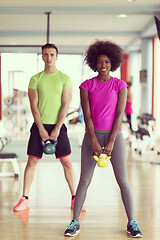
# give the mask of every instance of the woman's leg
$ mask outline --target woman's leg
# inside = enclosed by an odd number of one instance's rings
[[[96,162],[93,158],[93,152],[90,138],[88,134],[89,133],[85,133],[84,139],[82,144],[81,157],[81,174],[78,186],[76,193],[75,201],[74,206],[74,210],[73,219],[77,220],[78,221],[86,196],[86,194],[87,190],[92,178],[96,163]]]
[[[131,191],[127,173],[127,165],[126,152],[126,148],[123,136],[121,131],[120,131],[117,136],[112,154],[111,161],[116,179],[121,191],[121,194],[123,202],[127,215],[129,221],[133,219],[133,203]]]

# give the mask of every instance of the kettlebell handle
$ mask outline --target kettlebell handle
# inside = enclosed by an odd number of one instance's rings
[[[41,140],[41,141],[42,146],[46,146],[44,145],[49,142],[55,145],[57,142],[58,141],[54,141],[49,139],[45,141]]]
[[[93,158],[95,155],[98,159],[101,155],[106,155],[106,157],[108,157],[112,155],[110,155],[108,156],[108,155],[104,153],[96,155],[93,151]]]

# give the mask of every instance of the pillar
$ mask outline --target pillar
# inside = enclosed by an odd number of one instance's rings
[[[153,50],[152,39],[142,39],[141,55],[142,57],[142,69],[147,70],[147,74],[146,81],[145,83],[141,83],[141,109],[142,113],[147,113],[151,114],[152,112],[152,85],[153,67]]]

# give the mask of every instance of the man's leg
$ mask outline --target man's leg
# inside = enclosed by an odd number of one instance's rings
[[[28,159],[28,161],[25,169],[24,176],[23,192],[23,196],[28,196],[30,191],[30,188],[34,178],[35,172],[36,167],[38,162],[38,158],[29,156]]]
[[[74,196],[76,191],[76,186],[75,175],[74,171],[70,157],[71,156],[64,156],[66,157],[61,157],[60,160],[63,167],[64,171],[65,178],[69,186],[70,191],[72,196]]]
[[[41,144],[41,139],[40,137],[38,128],[36,124],[34,122],[30,130],[30,137],[29,139],[27,152],[28,156],[28,161],[25,169],[24,176],[23,191],[23,195],[18,203],[13,209],[15,211],[20,211],[30,208],[29,203],[28,197],[30,190],[31,185],[34,178],[35,173],[35,169],[37,165],[39,159],[41,159],[43,152]]]
[[[30,205],[28,197],[30,190],[31,185],[33,181],[35,173],[35,169],[37,165],[38,161],[38,158],[33,157],[29,156],[27,164],[25,169],[24,176],[23,191],[23,195],[18,203],[13,209],[13,211],[17,212],[25,210],[30,208]]]

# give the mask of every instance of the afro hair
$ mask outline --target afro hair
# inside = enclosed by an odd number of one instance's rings
[[[90,45],[84,57],[84,59],[87,65],[95,72],[97,71],[97,58],[101,55],[106,55],[111,61],[111,69],[112,73],[114,71],[120,66],[123,61],[123,49],[118,45],[110,41],[105,41],[97,40],[97,41]]]

